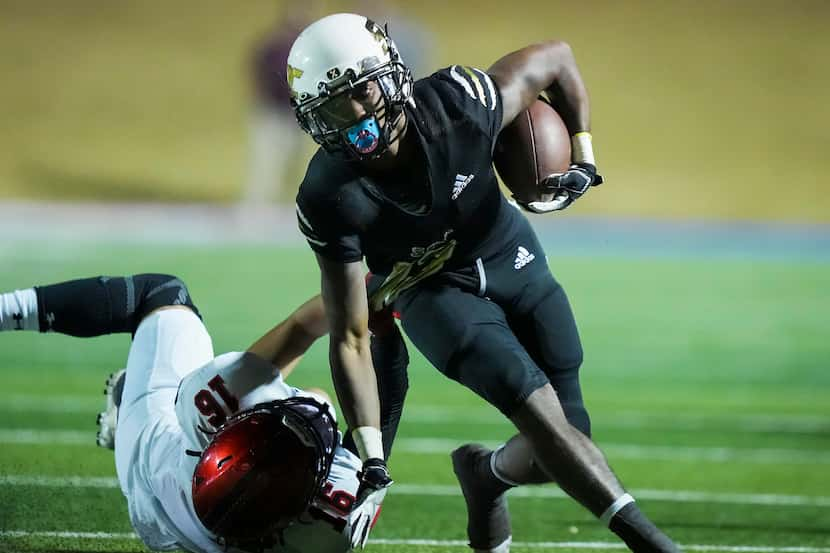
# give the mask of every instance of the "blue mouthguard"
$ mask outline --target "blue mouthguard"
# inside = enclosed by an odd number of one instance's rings
[[[379,142],[380,133],[376,119],[372,116],[362,120],[350,128],[346,132],[346,137],[352,147],[358,152],[362,154],[372,153],[377,147]]]

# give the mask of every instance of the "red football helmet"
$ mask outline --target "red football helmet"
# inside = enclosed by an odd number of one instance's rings
[[[220,542],[229,545],[257,545],[261,548],[275,542],[280,530],[286,527],[305,510],[326,481],[337,444],[337,427],[326,405],[308,397],[296,397],[260,404],[229,419],[218,431],[201,456],[194,473],[192,484],[192,498],[197,515],[206,528],[215,534]]]

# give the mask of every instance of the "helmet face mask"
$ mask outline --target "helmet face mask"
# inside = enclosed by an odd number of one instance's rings
[[[281,531],[294,522],[306,509],[325,484],[338,442],[337,427],[326,405],[308,397],[296,397],[261,404],[237,414],[221,427],[201,456],[194,472],[191,493],[196,514],[207,529],[215,534],[219,543],[229,546],[244,546],[248,549],[260,549],[276,542]]]
[[[296,41],[289,56],[289,85],[292,91],[292,102],[300,127],[329,153],[338,157],[351,160],[369,160],[381,157],[399,137],[399,125],[404,113],[404,105],[411,98],[413,82],[411,73],[402,61],[396,47],[384,30],[371,20],[353,14],[336,14],[314,23],[305,30]],[[380,93],[378,101],[361,116],[331,118],[329,112],[340,113],[339,106],[350,101],[353,93],[372,84]],[[328,34],[335,29],[341,32],[334,39]]]

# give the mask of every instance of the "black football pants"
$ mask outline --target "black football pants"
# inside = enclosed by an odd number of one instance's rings
[[[508,416],[512,415],[532,392],[550,382],[557,393],[569,422],[590,437],[590,419],[583,402],[579,379],[582,349],[574,317],[565,293],[548,268],[544,251],[526,220],[524,227],[513,240],[507,240],[497,252],[479,259],[467,270],[441,274],[400,295],[393,306],[400,312],[405,332],[427,359],[446,376],[463,384]]]

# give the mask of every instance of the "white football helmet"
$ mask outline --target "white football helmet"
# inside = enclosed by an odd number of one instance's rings
[[[396,47],[384,28],[363,16],[352,14],[334,14],[316,21],[303,30],[294,43],[288,56],[287,77],[293,105],[300,127],[329,153],[344,154],[351,159],[372,159],[380,156],[395,138],[390,135],[403,113],[403,107],[412,94],[413,79],[409,70],[403,63]],[[377,81],[384,100],[384,106],[357,121],[344,125],[333,124],[320,115],[320,107],[339,95],[350,91],[357,86],[372,80]],[[381,124],[375,116],[380,110],[384,110]]]

